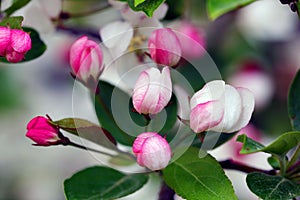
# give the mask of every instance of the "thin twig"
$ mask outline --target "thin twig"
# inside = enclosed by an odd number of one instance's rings
[[[245,164],[235,161],[231,159],[226,160],[222,161],[219,162],[223,169],[230,169],[239,171],[247,173],[256,172],[261,172],[270,175],[274,175],[276,174],[276,170],[264,170],[249,166]]]

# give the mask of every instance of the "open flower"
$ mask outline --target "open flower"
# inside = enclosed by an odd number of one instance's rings
[[[49,146],[54,144],[58,144],[61,139],[60,139],[58,135],[59,131],[57,128],[50,124],[48,119],[44,117],[40,116],[37,116],[30,121],[27,126],[27,131],[26,136],[35,142],[36,142],[36,145],[43,146]]]
[[[176,65],[179,61],[181,57],[181,48],[180,43],[175,33],[169,28],[160,28],[162,29],[157,29],[153,31],[148,41],[148,46],[151,57],[156,63],[168,66],[172,66]]]
[[[164,67],[161,72],[156,68],[150,68],[142,72],[139,77],[135,85],[132,98],[134,107],[139,113],[148,114],[157,114],[167,105],[171,98],[172,94],[172,85],[171,80],[170,71],[168,67]]]
[[[219,132],[224,132],[229,133],[237,131],[246,126],[249,122],[253,112],[254,108],[254,96],[248,89],[244,88],[235,88],[229,85],[225,84],[225,82],[221,80],[216,80],[208,83],[200,90],[193,95],[190,102],[191,111],[190,116],[190,127],[194,132],[199,133],[208,130]]]
[[[101,49],[97,43],[91,40],[89,40],[87,36],[82,36],[74,42],[75,43],[71,46],[70,53],[70,64],[73,71],[77,78],[78,78],[83,82],[89,85],[92,84],[96,84],[98,81],[99,77],[103,70],[103,54]]]
[[[4,56],[10,62],[15,63],[19,62],[23,60],[25,55],[31,48],[31,40],[30,35],[26,32],[22,30],[15,29],[11,29],[7,27],[0,27],[0,56]]]
[[[140,134],[136,139],[133,144],[133,151],[134,153],[137,157],[137,163],[142,166],[144,166],[152,170],[159,170],[165,168],[168,164],[171,158],[172,154],[171,149],[168,143],[165,138],[154,132],[147,132]]]

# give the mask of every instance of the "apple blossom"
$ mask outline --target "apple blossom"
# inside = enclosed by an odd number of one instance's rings
[[[144,166],[152,170],[159,170],[165,168],[168,164],[171,158],[172,154],[171,149],[168,143],[165,138],[164,138],[157,133],[153,132],[147,132],[140,134],[136,139],[133,144],[133,151],[134,153],[137,157],[137,163],[142,166]]]
[[[44,117],[40,116],[38,116],[34,118],[27,124],[27,131],[26,136],[35,142],[36,142],[36,145],[43,146],[49,146],[55,144],[57,144],[60,140],[59,136],[58,135],[59,131],[57,128],[50,124],[48,119]]]
[[[179,61],[181,57],[181,50],[180,43],[175,33],[169,28],[161,28],[153,31],[148,41],[148,46],[150,53],[151,57],[156,63],[165,65],[169,66],[173,66],[177,64]]]
[[[255,109],[261,109],[267,106],[270,101],[272,98],[275,90],[273,81],[269,75],[265,72],[260,64],[252,61],[243,64],[242,69],[233,74],[232,75],[228,80],[229,83],[235,87],[246,87],[252,92],[253,92],[255,99]]]
[[[96,84],[98,81],[99,77],[103,70],[103,54],[101,49],[97,43],[91,40],[89,40],[87,36],[82,36],[74,42],[70,49],[70,64],[73,71],[77,78],[78,78],[83,82],[86,84]]]
[[[164,67],[161,72],[156,68],[150,68],[142,72],[139,77],[135,84],[132,98],[134,107],[138,113],[149,114],[156,114],[160,112],[168,103],[171,98],[172,94],[172,85],[171,80],[170,71],[168,67]]]
[[[240,88],[235,88],[229,85],[225,84],[225,82],[221,80],[216,80],[208,83],[200,90],[194,94],[190,101],[190,106],[191,110],[190,117],[190,126],[193,131],[199,133],[208,130],[219,132],[223,132],[230,133],[239,130],[244,127],[249,123],[252,113],[254,109],[254,96],[248,89],[239,87]]]
[[[15,29],[11,29],[7,27],[0,27],[0,56],[5,56],[8,61],[14,63],[19,62],[23,60],[25,55],[31,48],[31,40],[30,35],[26,32],[22,30]]]

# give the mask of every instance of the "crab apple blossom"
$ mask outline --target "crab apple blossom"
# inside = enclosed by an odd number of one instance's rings
[[[194,132],[199,133],[208,130],[218,132],[222,132],[229,133],[237,131],[246,126],[249,122],[253,112],[255,103],[254,99],[254,95],[248,89],[239,87],[240,88],[235,88],[229,85],[225,84],[225,82],[221,80],[216,80],[209,82],[200,90],[193,95],[190,101],[190,106],[191,110],[190,117],[190,127]]]
[[[168,67],[164,67],[161,72],[156,68],[150,68],[142,72],[139,77],[135,84],[132,98],[134,107],[138,113],[149,114],[157,114],[167,105],[171,98],[172,94],[172,84],[171,80],[170,71]]]
[[[55,144],[57,144],[60,140],[59,135],[58,137],[59,131],[55,126],[54,126],[49,123],[49,119],[46,118],[42,116],[38,116],[34,118],[27,124],[27,131],[26,136],[35,142],[36,142],[36,145],[43,146],[49,146]]]
[[[165,138],[164,138],[157,133],[153,132],[146,132],[141,134],[136,138],[136,139],[133,144],[133,151],[134,153],[137,157],[137,163],[142,166],[144,166],[152,170],[159,170],[165,168],[168,164],[171,158],[172,154],[171,148]]]
[[[7,61],[14,63],[15,63],[19,62],[23,60],[25,55],[31,48],[31,40],[30,35],[26,32],[22,30],[15,29],[11,29],[7,27],[0,27],[0,56],[2,56],[6,57]]]
[[[174,32],[169,28],[161,28],[153,31],[148,41],[148,46],[151,58],[157,63],[160,64],[168,66],[175,66],[179,61],[181,57],[182,51],[181,53],[181,48],[179,40]]]
[[[82,36],[74,42],[70,49],[70,64],[74,74],[78,79],[86,84],[96,84],[104,68],[103,65],[103,54],[101,49],[97,43],[91,40],[89,40],[87,36]]]

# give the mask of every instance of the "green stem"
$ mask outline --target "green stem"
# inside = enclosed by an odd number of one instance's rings
[[[91,148],[80,145],[70,141],[68,144],[68,145],[82,149],[91,151],[102,154],[108,156],[112,157],[117,156],[106,152],[105,152]]]
[[[299,160],[300,152],[300,145],[298,145],[291,158],[287,165],[288,168],[292,166],[296,161],[297,163],[298,158]]]
[[[284,176],[286,175],[286,171],[287,169],[285,155],[281,156],[278,156],[278,159],[280,163],[280,173],[283,177]]]

